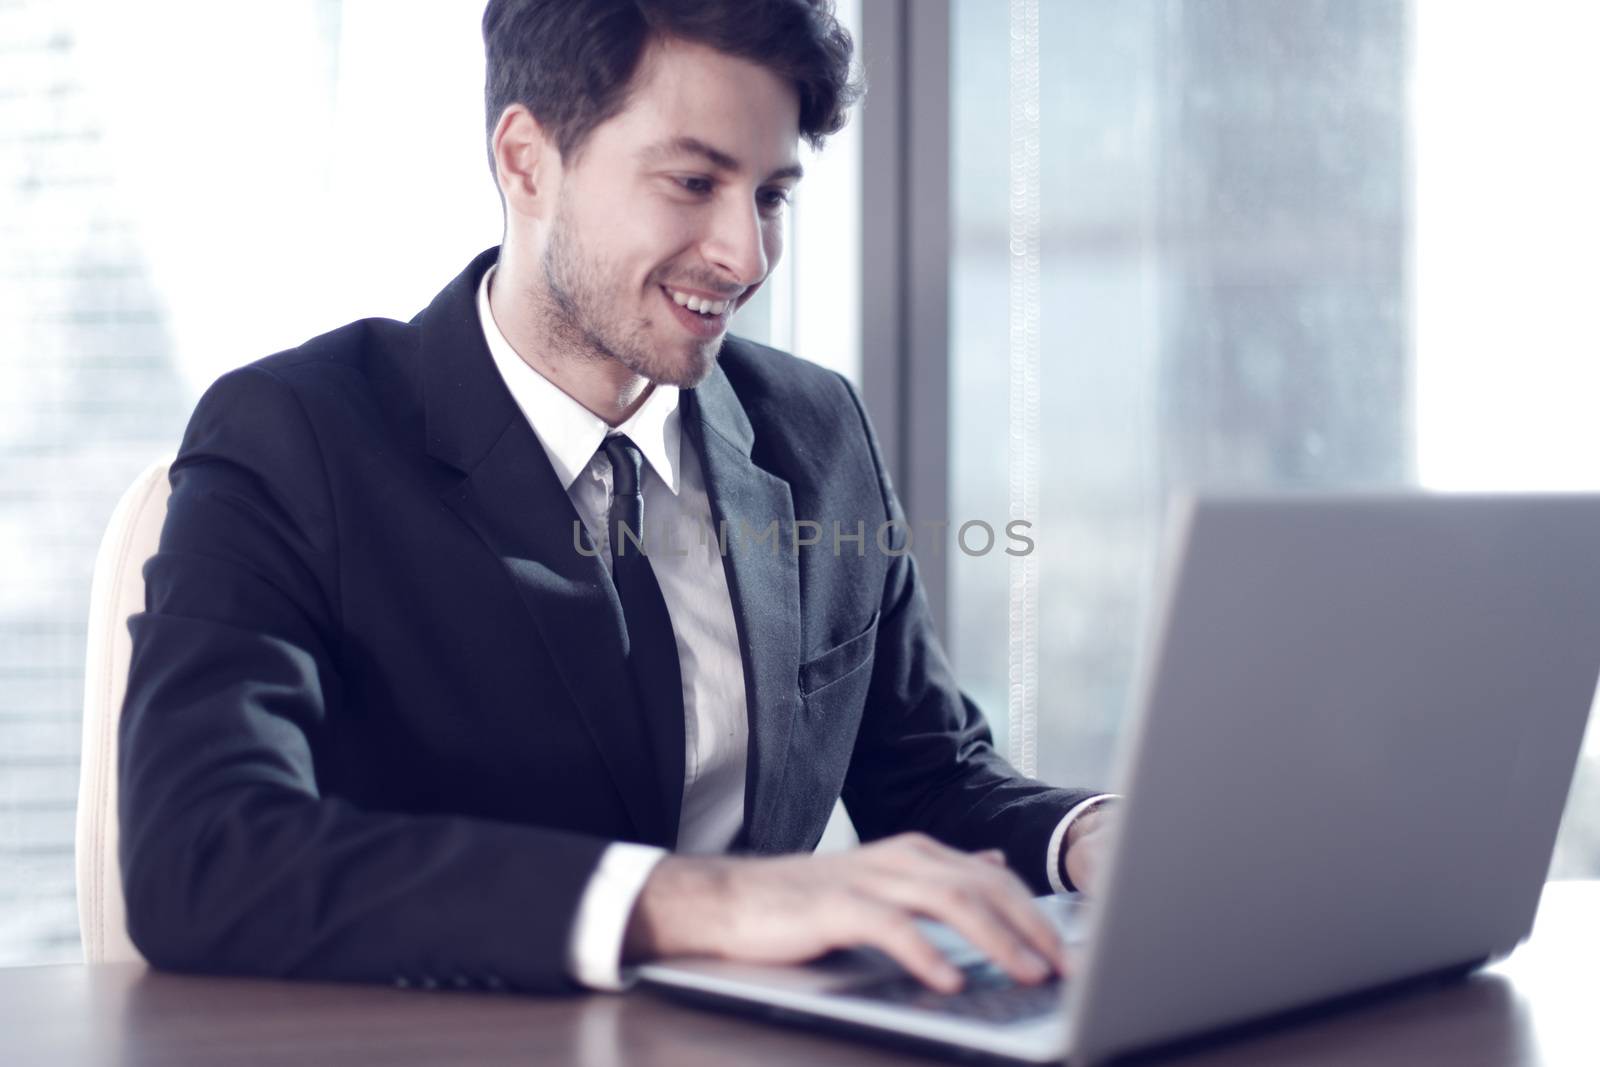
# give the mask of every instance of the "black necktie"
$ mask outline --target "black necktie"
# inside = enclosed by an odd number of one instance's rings
[[[640,449],[625,435],[611,435],[601,445],[612,466],[612,492],[607,533],[612,550],[612,578],[622,606],[626,629],[629,667],[648,718],[647,729],[656,748],[657,768],[664,778],[663,787],[669,794],[676,788],[680,795],[666,797],[671,815],[670,830],[675,836],[677,815],[681,802],[681,771],[684,754],[681,676],[676,642],[668,610],[647,555],[641,551],[638,543],[651,544],[644,536],[644,523]]]

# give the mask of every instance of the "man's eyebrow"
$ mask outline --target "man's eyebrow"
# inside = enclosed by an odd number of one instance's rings
[[[743,169],[739,161],[726,153],[694,137],[682,136],[670,140],[656,143],[641,150],[637,157],[644,163],[653,164],[668,158],[685,155],[700,156],[717,170],[738,171]],[[798,163],[777,169],[766,177],[765,181],[772,181],[793,178],[797,180],[803,177],[803,167]]]

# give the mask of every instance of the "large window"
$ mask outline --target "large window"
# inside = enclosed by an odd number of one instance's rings
[[[1021,490],[1036,493],[1037,576],[1020,583],[1007,557],[950,555],[950,636],[960,674],[1005,736],[1014,706],[1036,711],[1038,772],[1049,780],[1104,785],[1148,616],[1160,525],[1171,493],[1205,488],[1370,487],[1597,489],[1600,421],[1595,414],[1600,332],[1589,309],[1600,280],[1600,154],[1587,131],[1600,77],[1581,51],[1600,26],[1587,5],[1305,0],[1291,3],[1053,0],[1035,4],[955,0],[952,19],[951,514],[1004,519]],[[1552,873],[1600,875],[1600,730],[1591,731]],[[1037,181],[1028,180],[1029,142],[1001,105],[1025,109],[1037,99]],[[1018,315],[1038,332],[1036,364],[1017,359]],[[1037,373],[1033,419],[1011,394],[1019,373]],[[1018,301],[1028,247],[1037,247],[1037,294]],[[1032,89],[1027,44],[1035,10],[1038,80]]]

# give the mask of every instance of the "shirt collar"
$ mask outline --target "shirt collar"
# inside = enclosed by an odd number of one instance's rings
[[[564,489],[569,489],[580,473],[585,470],[608,433],[626,434],[638,447],[645,460],[672,492],[677,495],[681,437],[678,387],[658,383],[633,415],[615,430],[524,361],[501,332],[492,315],[489,298],[490,281],[496,267],[492,264],[480,281],[477,297],[478,314],[485,339],[498,371],[544,449]]]

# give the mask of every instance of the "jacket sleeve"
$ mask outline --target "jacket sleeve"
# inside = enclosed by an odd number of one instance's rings
[[[962,850],[1002,849],[1011,868],[1040,896],[1055,891],[1049,867],[1052,835],[1067,813],[1100,790],[1055,788],[1020,774],[994,749],[991,731],[980,709],[958,687],[935,630],[911,553],[892,556],[883,591],[868,698],[843,790],[844,803],[863,842],[915,829]],[[846,383],[876,464],[885,512],[904,531],[906,520],[887,473],[878,444],[856,391]]]
[[[366,810],[318,788],[314,741],[341,713],[339,555],[334,501],[313,426],[289,384],[259,365],[229,373],[198,404],[170,473],[172,491],[158,551],[145,566],[146,611],[131,616],[132,660],[119,733],[119,853],[130,938],[153,966],[181,971],[387,983],[539,990],[574,989],[566,970],[568,938],[583,889],[608,842],[578,834],[485,819]]]

